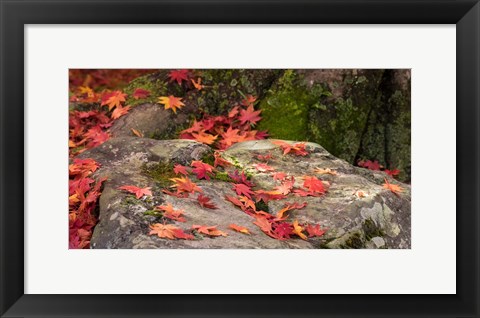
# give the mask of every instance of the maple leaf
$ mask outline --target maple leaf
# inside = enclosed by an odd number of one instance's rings
[[[233,129],[232,127],[229,127],[225,132],[221,134],[221,135],[223,139],[222,143],[225,144],[226,147],[228,147],[235,143],[240,142],[245,140],[245,136],[240,135],[239,132],[241,130],[237,129]]]
[[[292,144],[279,140],[273,140],[272,143],[276,145],[281,147],[283,151],[284,156],[285,155],[291,152],[293,154],[299,156],[305,156],[309,154],[306,150],[306,144],[302,142],[303,143],[298,143]]]
[[[308,237],[319,237],[323,235],[326,231],[326,229],[321,229],[319,224],[318,224],[314,226],[310,225],[307,225],[305,228],[308,234]]]
[[[296,219],[293,223],[293,233],[297,235],[304,240],[308,240],[307,239],[306,235],[302,233],[304,229],[303,228],[303,227],[299,225],[297,220]]]
[[[337,175],[337,172],[333,170],[332,170],[329,168],[326,169],[318,168],[319,167],[315,168],[314,172],[318,174],[329,174],[335,176]]]
[[[239,173],[238,169],[237,171],[236,169],[233,173],[229,173],[228,176],[237,183],[242,183],[249,187],[253,187],[254,185],[253,183],[248,180],[246,174],[245,176],[244,172]]]
[[[215,228],[218,226],[212,226],[196,225],[192,225],[192,229],[196,230],[197,232],[211,236],[228,236],[228,234],[224,232],[217,229]]]
[[[273,179],[276,180],[284,180],[287,176],[288,175],[282,172],[278,172],[273,174]]]
[[[184,106],[184,104],[181,100],[183,99],[179,97],[175,97],[172,95],[168,96],[163,96],[158,98],[159,103],[164,105],[164,108],[167,109],[172,109],[175,114],[178,107],[179,110],[180,109]]]
[[[210,145],[214,143],[218,136],[219,135],[214,135],[208,134],[203,131],[203,132],[196,133],[192,133],[193,138],[197,141],[205,144]]]
[[[252,104],[245,110],[246,109],[241,109],[240,111],[240,115],[239,119],[241,124],[244,125],[242,124],[248,123],[252,125],[257,123],[262,118],[258,115],[261,113],[261,110],[255,111],[253,106]]]
[[[232,203],[237,206],[243,209],[244,207],[244,205],[238,198],[226,195],[225,194],[225,198]]]
[[[210,177],[214,175],[213,174],[214,167],[208,164],[201,161],[191,161],[191,166],[195,168],[192,171],[196,176],[199,179],[203,179],[210,180]]]
[[[178,70],[171,70],[169,74],[170,80],[170,82],[176,81],[179,85],[181,85],[183,81],[187,81],[188,83],[189,71],[185,69],[180,69]]]
[[[253,105],[253,104],[256,100],[257,98],[256,97],[251,95],[247,95],[246,98],[241,101],[241,104],[245,106],[249,106]]]
[[[162,189],[162,192],[168,195],[173,196],[179,198],[188,198],[188,193],[177,192],[173,192],[166,189]]]
[[[229,111],[228,116],[229,118],[233,118],[237,116],[239,113],[239,108],[240,107],[236,106],[234,107]]]
[[[314,192],[321,193],[321,194],[325,193],[325,189],[323,184],[321,180],[317,179],[317,178],[312,176],[312,177],[307,176],[303,178],[304,180],[303,187],[307,188],[310,192]]]
[[[236,231],[241,233],[250,235],[251,234],[247,228],[245,227],[240,226],[235,224],[230,224],[229,227],[230,228]]]
[[[150,96],[150,91],[141,88],[137,88],[133,93],[133,98],[136,100],[140,99],[144,99]]]
[[[128,113],[131,107],[132,106],[121,107],[123,106],[117,106],[113,111],[111,115],[112,120],[113,119],[117,119],[122,116]]]
[[[173,187],[177,188],[177,192],[182,192],[191,193],[198,192],[203,193],[202,189],[198,187],[196,183],[192,182],[189,178],[185,176],[186,177],[175,178],[171,178],[169,179],[175,183],[172,187]]]
[[[284,207],[284,208],[278,211],[276,215],[276,219],[280,220],[284,219],[284,214],[291,209],[288,208],[290,207]]]
[[[164,205],[155,207],[155,210],[165,211],[164,212],[163,216],[170,219],[181,222],[186,222],[185,218],[182,216],[184,212],[185,211],[177,209],[179,210],[174,209],[171,203],[168,203],[168,205]]]
[[[399,193],[403,192],[403,188],[397,185],[389,183],[387,179],[385,177],[385,183],[383,185],[384,188],[389,190],[393,193],[398,196],[399,194]]]
[[[267,162],[274,157],[271,155],[273,154],[261,155],[260,154],[256,156],[257,159],[263,161]]]
[[[300,203],[302,204],[296,202],[292,203],[287,203],[289,202],[285,203],[285,206],[289,208],[290,209],[301,209],[307,206],[307,202]]]
[[[364,161],[360,161],[358,162],[358,166],[366,168],[370,170],[372,170],[376,171],[380,170],[381,166],[377,160],[376,160],[372,162],[371,160],[368,160]]]
[[[388,175],[393,176],[391,177],[398,176],[400,172],[400,170],[396,169],[391,170],[387,169],[386,169],[383,171]]]
[[[288,239],[291,237],[289,236],[293,234],[293,229],[291,224],[284,222],[280,223],[279,223],[275,226],[274,235],[281,240]]]
[[[214,154],[214,167],[220,166],[225,167],[229,167],[227,166],[233,165],[228,161],[226,160],[221,157],[221,153],[217,151],[215,151]]]
[[[269,165],[262,163],[258,163],[260,164],[253,164],[252,166],[256,168],[258,171],[263,172],[273,171],[276,170],[272,167],[268,166]]]
[[[100,165],[94,160],[90,158],[85,158],[87,159],[74,159],[72,164],[69,165],[69,175],[72,176],[81,175],[79,176],[84,177],[94,172],[98,169]]]
[[[294,187],[295,181],[294,177],[292,176],[290,180],[286,181],[288,180],[283,181],[280,186],[276,186],[274,191],[280,194],[286,195],[290,193]]]
[[[182,166],[184,165],[176,164],[175,164],[173,169],[174,173],[178,175],[179,174],[187,175],[189,174],[187,170],[188,167]]]
[[[286,196],[275,191],[268,191],[262,190],[259,190],[255,191],[255,194],[257,202],[258,202],[261,200],[267,203],[271,200],[280,200],[285,198]]]
[[[95,126],[91,128],[84,134],[86,140],[90,139],[87,145],[88,148],[92,148],[97,146],[103,143],[109,139],[110,135],[106,132],[102,130],[99,126]]]
[[[270,236],[274,238],[276,238],[276,237],[273,233],[272,225],[270,221],[264,216],[258,216],[257,214],[256,219],[256,221],[252,223],[256,225],[263,231],[263,232]]]
[[[137,199],[139,199],[145,195],[146,196],[152,196],[151,187],[141,188],[134,186],[130,185],[126,185],[118,188],[118,189],[127,191],[128,192],[135,194]]]
[[[121,103],[126,101],[125,96],[126,98],[127,94],[125,94],[120,91],[112,91],[114,92],[107,93],[102,96],[102,99],[101,106],[106,105],[108,105],[109,111],[113,108],[116,107],[121,107]]]
[[[168,224],[164,225],[164,224],[157,223],[149,226],[151,230],[148,235],[156,235],[161,238],[165,238],[173,240],[178,238],[181,239],[193,240],[195,236],[184,233],[180,228],[173,226],[175,225]]]
[[[219,208],[212,203],[210,198],[202,195],[203,194],[199,194],[197,198],[197,200],[201,206],[210,209],[217,209]]]
[[[143,133],[142,133],[139,131],[133,128],[131,128],[132,133],[138,137],[142,138],[144,137]]]
[[[251,199],[251,195],[254,194],[248,186],[244,184],[234,184],[234,186],[233,190],[239,195],[243,195]]]
[[[196,89],[200,91],[200,90],[204,88],[205,86],[201,84],[201,78],[198,78],[196,83],[194,79],[191,79],[191,81],[193,85]]]

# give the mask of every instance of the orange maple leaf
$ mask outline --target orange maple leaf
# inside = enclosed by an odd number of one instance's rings
[[[297,220],[294,220],[293,225],[293,233],[297,234],[298,236],[304,240],[307,240],[307,236],[306,235],[302,233],[304,229],[303,227],[299,225]]]
[[[198,192],[203,193],[202,189],[198,187],[196,183],[192,182],[189,178],[185,176],[186,177],[174,178],[169,179],[174,182],[176,183],[171,187],[175,187],[177,188],[177,192],[184,192],[191,193]]]
[[[178,238],[183,239],[194,239],[194,236],[189,234],[184,233],[180,228],[173,226],[175,225],[168,224],[164,225],[164,224],[157,223],[149,226],[151,230],[148,235],[156,235],[161,238],[165,238],[173,240]]]
[[[134,186],[129,185],[125,185],[118,188],[119,189],[124,190],[128,192],[132,193],[136,195],[137,199],[139,199],[145,195],[148,196],[152,196],[151,187],[141,188]]]
[[[186,221],[184,217],[183,218],[184,211],[179,209],[174,209],[174,208],[171,203],[168,203],[168,205],[164,205],[155,207],[155,210],[165,211],[164,212],[163,216],[170,219],[181,222],[185,222]]]
[[[337,173],[335,170],[332,170],[329,168],[324,169],[320,168],[316,167],[318,168],[315,168],[314,172],[318,174],[329,174],[334,176],[338,174]]]
[[[108,105],[109,109],[110,110],[115,107],[121,107],[121,103],[126,101],[125,96],[126,98],[127,94],[125,94],[120,91],[115,91],[113,92],[107,93],[102,96],[102,99],[101,106],[106,105]]]
[[[399,194],[399,193],[403,192],[403,188],[397,185],[389,183],[387,179],[385,177],[385,184],[383,184],[383,186],[384,188],[389,190],[393,193],[398,196]]]
[[[230,228],[238,232],[245,234],[249,234],[249,235],[251,234],[247,228],[245,227],[240,226],[235,224],[230,224],[229,227]]]
[[[192,225],[192,228],[200,233],[205,234],[211,236],[228,236],[228,234],[224,232],[219,230],[216,227],[218,226],[212,226],[196,225]]]
[[[197,141],[205,144],[210,145],[214,143],[218,136],[219,135],[214,135],[208,134],[203,131],[202,131],[198,133],[192,133],[193,138]]]
[[[194,79],[191,79],[191,81],[195,88],[200,91],[201,89],[205,88],[205,86],[201,84],[201,78],[198,78],[197,82],[196,83]]]
[[[179,97],[178,98],[171,95],[169,96],[163,96],[158,98],[159,103],[163,104],[166,110],[167,109],[172,109],[175,114],[178,107],[179,110],[180,109],[184,106],[184,104],[181,100],[183,99]]]
[[[132,106],[121,107],[123,106],[117,106],[113,111],[111,115],[112,120],[113,119],[117,119],[122,116],[128,113],[131,107]]]

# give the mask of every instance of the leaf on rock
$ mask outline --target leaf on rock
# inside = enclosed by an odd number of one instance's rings
[[[161,238],[165,238],[173,240],[178,238],[179,239],[193,240],[195,236],[184,233],[183,230],[170,224],[163,225],[165,224],[156,223],[149,226],[151,230],[148,235],[156,235]]]
[[[201,195],[203,194],[199,194],[197,198],[197,200],[201,206],[210,209],[218,209],[218,207],[211,202],[211,198],[210,198],[206,196]]]
[[[213,174],[214,167],[208,164],[201,161],[191,161],[191,166],[195,168],[192,171],[196,176],[199,179],[203,179],[210,180],[210,178],[214,173]]]
[[[224,237],[228,236],[228,234],[224,232],[219,230],[216,227],[218,226],[212,226],[196,225],[192,225],[192,229],[193,229],[200,233],[210,236],[224,236]]]
[[[187,170],[189,168],[187,167],[179,164],[175,164],[173,169],[174,173],[178,175],[179,174],[187,175],[189,174]]]
[[[245,227],[240,226],[235,224],[230,224],[229,227],[230,228],[236,231],[241,233],[250,235],[251,234],[247,228]]]
[[[315,224],[317,225],[307,225],[305,228],[308,234],[308,237],[319,237],[323,235],[326,231],[326,229],[321,229],[319,224]]]
[[[393,193],[398,196],[399,194],[399,193],[403,192],[403,188],[397,185],[389,183],[387,179],[385,177],[385,183],[383,185],[384,188],[389,190]]]
[[[293,233],[297,235],[304,240],[308,240],[307,239],[306,235],[302,233],[304,229],[303,228],[303,227],[299,225],[297,220],[296,219],[293,223]]]
[[[152,196],[151,187],[141,188],[134,186],[130,185],[126,185],[118,188],[118,189],[123,190],[136,195],[136,198],[139,199],[144,196]]]
[[[175,114],[177,110],[177,109],[181,109],[184,105],[184,104],[181,100],[183,99],[179,97],[175,97],[172,95],[168,96],[163,96],[158,98],[159,103],[164,105],[164,108],[167,109],[172,109]]]

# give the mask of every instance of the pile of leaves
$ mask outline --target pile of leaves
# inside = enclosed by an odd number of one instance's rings
[[[89,248],[93,228],[98,221],[94,213],[97,205],[97,201],[101,193],[100,189],[106,178],[101,178],[96,181],[90,177],[99,167],[98,163],[91,159],[74,159],[72,164],[69,165],[69,248],[78,249]]]
[[[255,110],[254,105],[256,97],[249,95],[238,104],[233,107],[226,116],[213,116],[205,114],[200,121],[195,120],[191,127],[180,132],[180,139],[192,139],[211,146],[217,149],[224,150],[236,143],[244,141],[265,139],[268,135],[266,131],[258,131],[253,129],[257,123],[261,120],[261,110]]]

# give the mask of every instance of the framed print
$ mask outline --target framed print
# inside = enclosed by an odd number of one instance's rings
[[[479,32],[480,6],[477,1],[454,2],[284,1],[104,1],[2,1],[1,148],[1,317],[58,316],[290,316],[379,316],[478,317],[478,138]]]

